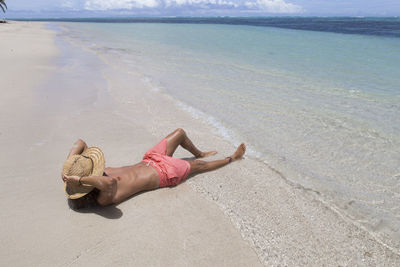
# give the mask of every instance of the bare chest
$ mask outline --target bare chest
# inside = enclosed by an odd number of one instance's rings
[[[106,168],[105,172],[108,176],[113,177],[117,179],[118,190],[126,192],[133,194],[140,191],[154,189],[159,187],[159,181],[158,174],[152,166],[148,166],[143,162],[130,166],[126,166],[117,168]]]

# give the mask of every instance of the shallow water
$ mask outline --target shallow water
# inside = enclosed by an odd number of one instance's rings
[[[400,249],[400,38],[393,38],[354,34],[346,34],[237,25],[224,25],[120,23],[62,23],[63,34],[75,43],[86,47],[98,54],[109,64],[125,72],[140,72],[152,90],[162,91],[174,97],[182,108],[215,126],[217,132],[236,145],[242,139],[249,145],[251,155],[267,163],[291,181],[319,193],[323,199],[348,217],[379,236],[382,241]]]

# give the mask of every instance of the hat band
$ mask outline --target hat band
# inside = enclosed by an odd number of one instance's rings
[[[92,166],[92,172],[94,167],[94,162],[93,161],[90,157],[82,155],[84,158],[89,159],[91,160]]]

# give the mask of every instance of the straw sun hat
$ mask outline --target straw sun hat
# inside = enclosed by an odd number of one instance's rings
[[[79,155],[73,155],[68,158],[65,162],[63,166],[63,174],[69,176],[77,176],[81,177],[88,176],[102,176],[104,171],[105,165],[105,160],[103,152],[97,147],[90,147],[86,149]],[[64,187],[66,195],[71,199],[76,199],[82,197],[90,192],[95,187],[87,185],[68,185],[64,181]]]

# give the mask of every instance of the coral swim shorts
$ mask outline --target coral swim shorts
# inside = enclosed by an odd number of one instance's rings
[[[142,161],[147,163],[147,165],[152,165],[159,175],[160,181],[159,187],[175,186],[180,183],[186,179],[190,171],[190,165],[187,161],[176,158],[171,157],[166,155],[167,141],[165,138],[155,146],[147,151],[144,156]]]

